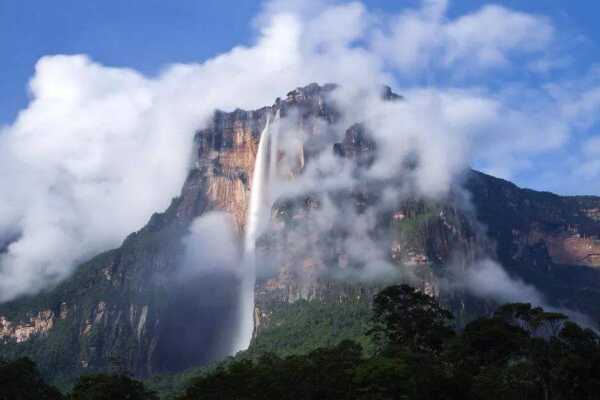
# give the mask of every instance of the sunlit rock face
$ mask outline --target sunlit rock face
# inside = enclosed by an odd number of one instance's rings
[[[539,288],[555,304],[597,315],[600,302],[600,273],[599,269],[600,199],[595,197],[563,197],[521,189],[510,183],[474,171],[466,172],[462,183],[444,199],[434,202],[387,190],[402,186],[402,179],[387,181],[370,180],[363,173],[376,159],[378,147],[361,121],[346,121],[331,100],[335,85],[312,85],[292,91],[268,107],[252,111],[216,112],[212,120],[195,134],[191,169],[180,194],[166,211],[154,215],[145,227],[130,235],[119,248],[101,254],[79,267],[74,275],[55,288],[42,294],[0,305],[0,357],[32,356],[48,376],[63,380],[82,372],[107,371],[116,360],[137,376],[144,377],[159,372],[178,371],[228,356],[232,332],[237,328],[239,279],[232,273],[180,277],[185,261],[185,239],[193,220],[213,210],[230,214],[237,242],[230,247],[231,254],[240,254],[246,227],[256,152],[268,115],[281,114],[280,146],[273,153],[277,180],[291,188],[300,184],[313,163],[325,154],[347,165],[360,184],[339,188],[283,191],[274,183],[272,210],[257,244],[257,277],[255,289],[255,342],[275,326],[292,329],[277,311],[305,300],[351,308],[388,283],[404,280],[443,300],[462,321],[492,308],[493,303],[470,296],[464,288],[447,285],[450,274],[484,255],[502,263],[509,274]],[[389,101],[403,101],[387,88],[382,96]],[[465,208],[464,198],[469,198],[473,207]],[[296,140],[283,141],[286,134]]]
[[[233,216],[236,230],[240,233],[244,232],[250,196],[249,191],[252,186],[252,174],[255,163],[260,134],[265,126],[268,114],[274,115],[279,109],[283,118],[290,112],[299,113],[299,129],[309,136],[314,135],[316,130],[315,116],[333,122],[338,116],[326,100],[326,95],[336,87],[332,85],[321,86],[313,84],[304,88],[300,88],[290,92],[285,100],[278,99],[274,105],[253,111],[236,110],[230,113],[217,112],[208,128],[200,131],[196,134],[196,157],[191,176],[183,190],[182,196],[183,200],[189,208],[193,207],[195,195],[191,193],[187,196],[186,188],[204,186],[207,203],[205,209],[215,209],[228,212]],[[296,166],[289,173],[297,172],[304,164],[304,149],[298,146],[298,153],[294,154]],[[279,157],[291,156],[283,153]],[[202,185],[197,184],[199,180],[203,181]]]
[[[194,167],[197,171],[195,176],[206,180],[204,184],[209,207],[230,213],[234,221],[236,230],[240,235],[244,230],[250,197],[249,192],[256,156],[260,133],[264,127],[270,107],[252,112],[237,110],[232,113],[217,112],[210,127],[197,133],[196,137],[197,153]]]
[[[206,128],[196,132],[193,162],[181,193],[165,212],[153,215],[148,224],[139,231],[131,234],[118,249],[101,254],[79,267],[75,274],[57,287],[46,293],[0,305],[0,356],[29,355],[36,359],[45,373],[57,379],[66,379],[82,372],[107,371],[115,362],[141,378],[159,372],[176,371],[210,362],[230,354],[230,337],[237,327],[237,292],[240,279],[232,272],[180,276],[186,265],[184,240],[194,219],[211,211],[224,211],[232,217],[234,232],[241,241],[244,231],[257,145],[270,107],[254,111],[216,112]],[[234,255],[240,250],[234,243],[230,250]],[[58,362],[62,368],[54,368]]]
[[[36,335],[40,336],[45,335],[51,330],[54,325],[55,317],[54,313],[48,309],[40,312],[37,314],[30,317],[28,321],[20,323],[14,323],[3,316],[0,316],[0,340],[6,343],[13,341],[17,343],[27,342],[32,336]]]

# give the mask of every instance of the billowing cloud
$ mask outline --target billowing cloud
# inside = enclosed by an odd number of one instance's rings
[[[183,280],[190,275],[197,276],[213,274],[222,271],[228,271],[235,275],[239,275],[240,247],[233,229],[234,225],[231,216],[223,212],[210,212],[195,219],[190,226],[188,235],[184,239],[185,255],[181,271]]]
[[[458,282],[466,287],[474,294],[483,298],[491,298],[503,303],[506,302],[528,302],[537,305],[546,305],[542,295],[532,286],[525,283],[518,279],[511,278],[501,266],[495,262],[489,259],[484,259],[474,264],[464,272],[464,276],[459,277]]]
[[[543,51],[551,44],[554,32],[552,24],[544,17],[517,12],[497,5],[488,5],[477,11],[454,19],[447,19],[447,1],[443,0],[423,1],[423,6],[419,9],[406,11],[392,18],[393,22],[387,27],[388,31],[375,31],[374,48],[404,73],[411,74],[431,74],[435,69],[458,74],[470,73],[510,66],[513,54],[538,54]]]
[[[127,234],[141,227],[153,212],[164,209],[180,189],[187,171],[193,133],[205,123],[214,109],[259,108],[295,87],[312,81],[340,83],[349,95],[385,83],[391,84],[409,100],[386,113],[374,102],[360,112],[381,133],[379,138],[391,152],[373,172],[385,173],[386,163],[394,167],[395,152],[419,151],[422,161],[416,173],[417,188],[432,197],[446,190],[456,172],[475,161],[490,171],[498,171],[508,177],[529,166],[521,162],[528,154],[553,151],[568,142],[574,130],[582,127],[574,122],[597,101],[588,87],[589,101],[570,111],[563,97],[552,95],[561,89],[512,84],[502,89],[486,87],[486,74],[523,68],[536,61],[542,62],[557,33],[550,19],[491,5],[457,17],[449,17],[447,1],[423,1],[419,7],[388,16],[371,11],[360,2],[339,3],[314,1],[269,1],[255,21],[258,36],[251,46],[240,46],[201,63],[169,65],[158,75],[150,78],[130,69],[107,67],[94,62],[87,56],[47,56],[40,59],[30,84],[31,102],[11,125],[3,128],[0,137],[0,251],[0,301],[35,292],[66,277],[76,264],[101,251],[118,245]],[[435,71],[458,77],[470,76],[452,86],[400,87],[413,78],[418,82]],[[583,89],[569,89],[574,96]]]

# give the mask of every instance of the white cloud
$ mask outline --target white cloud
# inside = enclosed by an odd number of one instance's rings
[[[553,36],[553,27],[546,18],[513,11],[497,5],[488,5],[475,13],[461,17],[446,26],[445,31],[447,42],[445,60],[447,65],[452,65],[458,61],[475,63],[482,67],[493,67],[509,64],[509,57],[512,52],[532,53],[544,51],[551,43]]]
[[[37,64],[35,77],[31,81],[32,102],[0,138],[0,162],[5,173],[1,176],[1,184],[5,191],[1,205],[0,226],[17,230],[22,236],[8,247],[8,252],[1,257],[0,299],[5,300],[29,289],[34,290],[63,277],[72,264],[118,243],[127,232],[139,228],[154,211],[165,208],[172,196],[179,190],[186,172],[190,142],[189,130],[195,125],[190,120],[178,122],[166,121],[155,89],[152,82],[131,70],[109,68],[95,64],[83,56],[55,56],[42,58]]]
[[[528,302],[537,305],[545,305],[545,301],[542,296],[533,286],[526,284],[520,280],[511,278],[502,267],[492,260],[486,259],[473,264],[464,272],[464,276],[456,280],[467,288],[474,294],[482,298],[491,298],[501,302]]]
[[[447,1],[426,1],[421,9],[406,11],[395,17],[390,25],[375,33],[374,47],[384,58],[389,59],[403,72],[409,74],[429,73],[433,70],[439,69],[458,74],[470,73],[510,66],[510,57],[515,54],[542,54],[552,42],[554,31],[552,24],[544,17],[518,12],[496,5],[488,5],[477,11],[451,20],[446,17]]]
[[[293,88],[314,81],[344,84],[344,93],[365,93],[365,89],[384,83],[396,84],[394,77],[402,75],[403,80],[437,70],[454,74],[469,73],[483,78],[488,71],[521,67],[512,56],[525,55],[532,61],[545,59],[544,51],[557,33],[548,19],[492,5],[456,18],[448,17],[446,1],[424,1],[421,6],[394,16],[380,16],[358,2],[341,4],[318,1],[280,1],[267,3],[256,21],[259,32],[255,43],[248,47],[241,46],[198,64],[179,64],[166,67],[160,75],[150,78],[130,69],[102,66],[86,56],[47,56],[39,60],[31,85],[31,103],[0,136],[0,187],[4,188],[0,205],[0,238],[19,236],[0,258],[0,301],[36,291],[67,276],[75,264],[99,252],[118,245],[127,234],[141,227],[153,212],[163,210],[180,189],[187,170],[193,132],[204,124],[214,109],[260,108]],[[377,129],[388,156],[373,172],[397,167],[402,157],[416,151],[422,161],[415,176],[418,190],[431,196],[442,194],[457,173],[475,158],[489,169],[503,170],[508,176],[523,167],[520,163],[528,154],[551,151],[566,143],[581,116],[587,116],[597,109],[597,95],[591,88],[576,108],[562,96],[549,96],[544,88],[533,88],[533,95],[543,93],[545,100],[524,104],[518,86],[511,95],[485,86],[484,78],[466,87],[396,89],[406,95],[407,102],[385,108],[367,95],[362,103],[365,108],[349,115],[364,115]],[[577,96],[581,88],[569,92]]]
[[[227,271],[236,275],[240,274],[239,265],[240,257],[238,239],[234,232],[234,225],[231,216],[223,212],[210,212],[197,218],[191,223],[188,235],[184,238],[185,252],[184,268],[180,271],[183,279],[193,276],[209,275],[213,273],[220,273]]]

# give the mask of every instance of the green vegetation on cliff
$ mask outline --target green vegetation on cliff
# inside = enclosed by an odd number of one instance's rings
[[[305,354],[317,348],[334,346],[346,339],[356,340],[367,348],[372,347],[372,343],[365,335],[371,313],[370,306],[370,299],[357,299],[351,302],[327,303],[315,300],[310,301],[300,300],[293,303],[282,303],[275,305],[270,316],[270,325],[259,333],[248,351],[252,356],[269,352],[282,356],[297,354]]]

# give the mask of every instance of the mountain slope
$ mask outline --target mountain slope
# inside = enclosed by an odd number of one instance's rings
[[[461,189],[444,201],[433,202],[415,198],[399,198],[383,208],[385,195],[380,182],[366,182],[350,189],[285,197],[275,202],[269,227],[259,241],[259,253],[274,256],[270,273],[257,277],[254,348],[294,353],[361,333],[371,295],[387,282],[409,277],[426,292],[437,295],[464,320],[490,309],[489,301],[475,298],[463,288],[446,289],[450,263],[464,265],[484,253],[500,261],[511,275],[540,288],[550,303],[597,316],[600,303],[600,197],[564,197],[519,188],[508,182],[472,171],[464,176],[464,184],[474,209],[465,208]],[[105,370],[118,363],[141,377],[167,371],[177,371],[224,357],[231,346],[230,332],[237,328],[237,279],[232,272],[181,278],[180,272],[185,266],[185,241],[192,221],[211,211],[223,211],[231,215],[239,243],[244,232],[254,166],[259,139],[268,115],[274,116],[279,109],[282,119],[294,116],[293,124],[308,136],[303,145],[291,155],[287,174],[292,182],[320,152],[329,152],[361,167],[371,163],[375,146],[359,123],[345,127],[341,138],[330,134],[343,120],[328,97],[336,86],[314,84],[293,91],[272,106],[253,111],[216,112],[210,127],[196,133],[196,158],[182,191],[163,214],[155,214],[144,228],[128,237],[118,249],[108,251],[79,266],[75,274],[53,290],[0,305],[0,357],[32,356],[48,376],[65,381],[81,372]],[[355,278],[354,271],[364,270],[364,261],[343,246],[356,235],[355,227],[333,219],[333,225],[322,224],[327,202],[357,219],[369,217],[376,222],[361,234],[365,242],[376,242],[382,256],[395,270],[388,280]],[[383,96],[392,102],[399,98],[387,89]],[[283,331],[293,337],[273,344]]]

